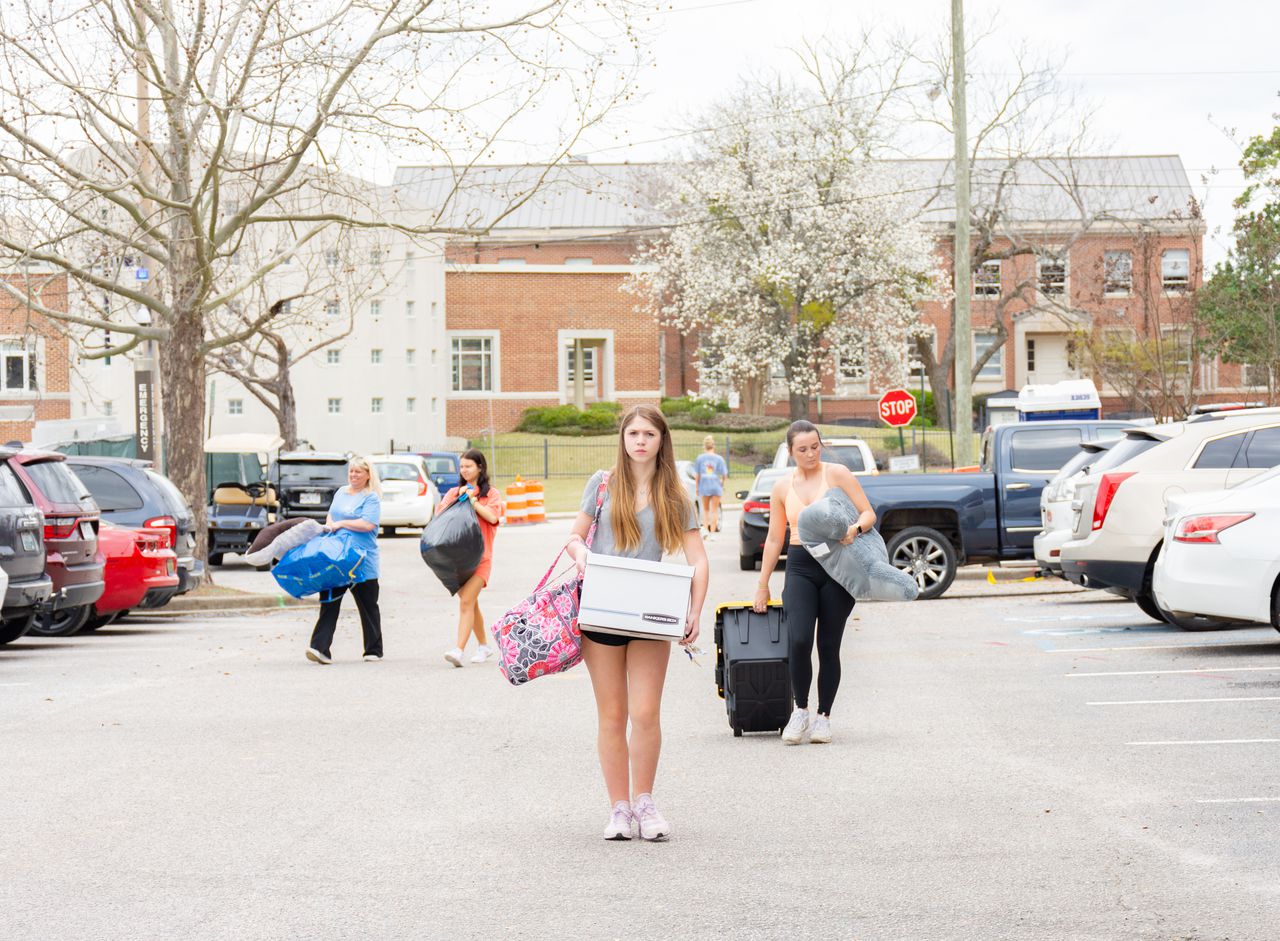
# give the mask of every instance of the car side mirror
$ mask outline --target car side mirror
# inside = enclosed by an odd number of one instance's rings
[[[883,461],[877,460],[875,463],[875,467],[877,471],[885,471],[885,466]]]
[[[747,498],[749,491],[744,490],[735,492],[735,497],[740,500],[744,500]]]

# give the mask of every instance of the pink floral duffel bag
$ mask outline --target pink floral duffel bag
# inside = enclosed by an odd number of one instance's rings
[[[532,594],[508,611],[491,628],[497,645],[500,669],[512,685],[521,685],[539,677],[568,670],[581,660],[582,654],[578,617],[581,583],[576,573],[564,581],[548,586],[554,570],[565,551],[563,547]],[[595,519],[585,541],[589,549],[594,538],[609,477],[606,472],[598,489]]]

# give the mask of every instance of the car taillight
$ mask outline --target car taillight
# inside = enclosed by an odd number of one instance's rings
[[[1219,534],[1229,528],[1254,517],[1255,513],[1220,514],[1186,517],[1179,523],[1173,541],[1185,543],[1217,544]]]
[[[146,520],[143,525],[145,528],[161,530],[166,534],[167,544],[161,548],[176,548],[177,542],[177,520],[170,516],[162,516]]]
[[[44,534],[44,539],[64,539],[70,537],[74,532],[79,521],[79,517],[47,517],[45,521]]]
[[[419,488],[418,493],[419,496],[424,496],[428,494],[429,490],[429,486],[428,481],[419,476],[418,481]]]
[[[748,500],[743,503],[743,512],[754,512],[766,515],[770,512],[770,502],[765,502]]]
[[[1134,472],[1122,472],[1120,473],[1107,473],[1103,474],[1099,483],[1095,500],[1092,524],[1092,530],[1096,531],[1102,527],[1119,486],[1126,480],[1134,474]]]

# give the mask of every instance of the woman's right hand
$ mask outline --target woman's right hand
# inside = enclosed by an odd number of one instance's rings
[[[753,610],[757,613],[764,613],[767,609],[768,603],[770,599],[770,591],[768,587],[758,587],[756,591],[753,603]]]

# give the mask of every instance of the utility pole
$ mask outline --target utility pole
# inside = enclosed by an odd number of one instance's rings
[[[147,339],[143,344],[143,354],[134,360],[134,381],[137,458],[157,461],[163,470],[164,451],[159,420],[158,369],[155,340]],[[146,58],[144,52],[139,51],[136,65],[138,161],[139,175],[144,185],[149,188],[153,176],[152,157],[150,152],[149,89],[146,77]],[[139,259],[135,277],[142,279],[149,290],[156,290],[155,282],[151,275],[152,260],[144,254]],[[140,306],[135,321],[148,327],[154,320],[148,308]],[[149,224],[152,209],[151,201],[144,197],[140,203],[143,216]]]
[[[967,121],[963,0],[952,0],[953,112],[955,155],[955,177],[954,290],[954,384],[953,425],[956,444],[956,461],[961,466],[972,465],[976,459],[972,428],[972,327],[971,320],[972,272],[970,258],[970,169],[967,139]]]

